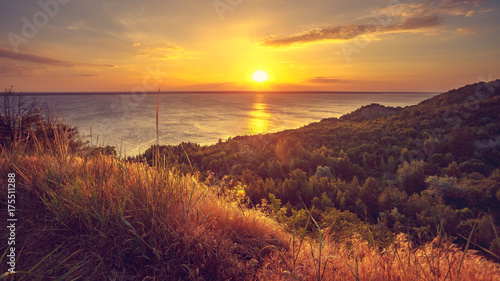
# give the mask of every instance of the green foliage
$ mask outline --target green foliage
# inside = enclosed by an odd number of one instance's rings
[[[425,184],[424,163],[421,159],[420,161],[413,161],[409,163],[405,161],[402,165],[400,165],[397,171],[398,179],[398,183],[401,189],[405,190],[409,194],[417,193],[425,189]]]
[[[326,177],[330,179],[334,177],[333,176],[329,167],[328,166],[322,167],[324,166],[317,166],[315,175],[316,175],[317,179],[318,178]]]
[[[354,233],[362,233],[362,223],[358,217],[354,214],[348,211],[341,211],[335,208],[330,208],[322,213],[320,227],[324,228],[328,227],[335,238],[338,239],[349,237]]]

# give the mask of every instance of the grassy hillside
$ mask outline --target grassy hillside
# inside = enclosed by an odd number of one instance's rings
[[[122,280],[142,279],[152,275],[159,280],[180,280],[193,279],[222,280],[240,278],[252,274],[257,270],[249,262],[259,263],[270,252],[269,247],[284,249],[289,243],[285,234],[274,221],[255,210],[243,208],[234,200],[216,195],[215,188],[198,182],[195,175],[181,175],[166,168],[134,163],[127,163],[109,156],[85,156],[42,150],[29,154],[12,153],[4,149],[0,165],[2,179],[6,179],[8,173],[15,173],[17,182],[15,205],[18,219],[16,241],[17,256],[15,280],[44,280],[64,276],[69,279],[77,277],[86,280],[106,280],[121,276]],[[6,189],[2,194],[2,219],[6,221]],[[1,258],[2,272],[6,272],[6,255]],[[3,243],[2,252],[7,250]]]
[[[12,132],[5,126],[0,155],[0,177],[4,182],[0,196],[1,220],[7,222],[9,205],[15,205],[15,245],[2,242],[0,260],[1,279],[10,280],[496,280],[500,278],[500,265],[491,260],[494,248],[484,248],[483,253],[471,249],[482,244],[475,236],[492,234],[495,229],[495,209],[475,215],[490,205],[460,213],[466,218],[473,217],[464,226],[465,242],[462,248],[453,243],[454,236],[448,234],[447,217],[437,221],[440,232],[427,240],[414,241],[413,233],[396,231],[405,219],[407,209],[391,205],[430,208],[429,213],[439,210],[447,216],[458,208],[446,202],[442,192],[450,192],[456,196],[465,191],[470,192],[461,204],[469,204],[468,199],[499,206],[493,197],[484,195],[495,191],[499,177],[489,167],[479,176],[459,169],[457,175],[465,177],[464,181],[455,177],[429,177],[425,184],[433,187],[428,194],[405,195],[406,182],[384,185],[385,177],[354,175],[350,183],[344,180],[356,160],[344,160],[351,152],[335,152],[324,143],[300,145],[301,139],[292,142],[293,131],[264,136],[238,138],[209,147],[186,144],[176,147],[164,147],[160,164],[150,165],[145,161],[131,161],[114,157],[111,149],[89,147],[79,141],[75,129],[63,124],[41,118],[32,118],[30,122],[12,122]],[[379,223],[374,223],[366,215],[374,213],[368,206],[379,209]],[[12,245],[15,250],[15,273],[10,273],[10,256]],[[7,180],[16,184],[14,203],[8,192]],[[334,164],[347,162],[346,171],[323,162],[322,157]],[[399,164],[398,170],[412,169],[415,162]],[[468,189],[467,180],[477,181],[478,191]],[[428,214],[415,209],[420,218],[427,219]],[[365,217],[361,216],[351,207],[365,210]],[[366,173],[378,172],[367,164]],[[330,120],[300,129],[308,130]],[[321,167],[310,171],[305,167],[316,165]],[[454,186],[448,189],[440,188],[446,183]],[[7,241],[10,234],[3,234],[2,241]],[[264,141],[274,139],[274,147]],[[40,113],[31,112],[29,116],[38,117]],[[212,169],[205,166],[207,157]],[[334,119],[333,124],[345,122]]]

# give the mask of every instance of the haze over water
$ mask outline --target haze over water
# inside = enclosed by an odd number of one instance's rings
[[[230,137],[268,133],[297,128],[322,119],[341,116],[368,104],[377,103],[392,107],[414,105],[437,94],[434,93],[262,93],[172,93],[160,95],[159,122],[160,145],[170,144],[175,145],[181,142],[191,142],[207,145],[215,143],[220,139],[225,140]],[[128,94],[109,94],[73,93],[69,95],[44,95],[36,97],[38,101],[47,103],[59,115],[71,125],[77,126],[85,138],[96,143],[115,146],[122,155],[136,155],[143,152],[156,142],[156,108],[157,94],[135,96]]]

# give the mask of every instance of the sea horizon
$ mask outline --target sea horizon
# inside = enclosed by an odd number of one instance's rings
[[[377,103],[385,106],[400,107],[414,105],[437,94],[432,92],[417,93],[359,92],[278,92],[224,92],[220,91],[204,92],[160,92],[159,119],[160,145],[176,145],[182,142],[190,142],[202,145],[210,145],[229,138],[239,136],[272,133],[290,129],[295,129],[326,118],[339,117],[366,105]],[[69,124],[78,127],[84,138],[100,145],[109,145],[117,147],[124,155],[137,155],[156,143],[156,118],[157,92],[144,95],[134,95],[129,92],[103,92],[99,94],[83,92],[57,94],[31,95],[41,102],[48,105],[59,116]]]
[[[51,92],[47,91],[37,92],[13,92],[12,94],[32,96],[58,95],[139,95],[144,94],[149,95],[160,94],[162,95],[167,94],[351,94],[349,93],[356,94],[437,94],[443,92],[437,91],[305,91],[301,90],[287,91],[282,90],[276,91],[253,91],[249,90],[241,91],[223,91],[203,90],[191,91],[187,90],[179,91],[162,91],[147,91],[143,92],[121,91],[57,91]]]

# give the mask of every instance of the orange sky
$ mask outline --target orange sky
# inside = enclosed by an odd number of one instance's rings
[[[117,1],[34,0],[30,1],[0,1],[0,86],[6,88],[14,84],[16,91],[111,91],[202,90],[397,91],[444,91],[481,80],[500,79],[499,67],[500,59],[500,1],[467,0],[387,1],[344,1],[322,0],[309,1],[217,0],[203,0],[183,1],[177,0]],[[255,70],[265,70],[270,78],[266,83],[256,83],[250,78]]]

